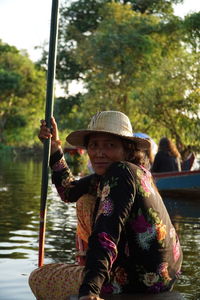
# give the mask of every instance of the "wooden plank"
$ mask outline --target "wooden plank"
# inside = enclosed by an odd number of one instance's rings
[[[144,294],[140,293],[134,294],[121,294],[117,295],[107,296],[103,299],[108,300],[183,300],[183,297],[177,292],[162,292],[164,293],[156,294]]]
[[[133,294],[127,294],[111,295],[104,296],[103,299],[108,300],[184,300],[183,296],[178,292],[174,291],[170,292],[165,292],[158,294],[145,294],[141,293]],[[68,300],[78,300],[78,299],[77,295],[71,295]]]

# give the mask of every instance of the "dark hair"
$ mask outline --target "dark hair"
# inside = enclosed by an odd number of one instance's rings
[[[167,152],[171,155],[175,157],[179,157],[181,156],[176,146],[171,140],[166,137],[164,137],[160,139],[158,150],[161,151],[159,150],[166,152]]]
[[[146,152],[146,151],[141,150],[137,148],[137,144],[134,142],[129,142],[128,140],[122,139],[122,143],[125,150],[126,156],[126,161],[133,163],[137,165],[141,165],[147,168],[149,167],[149,158]]]

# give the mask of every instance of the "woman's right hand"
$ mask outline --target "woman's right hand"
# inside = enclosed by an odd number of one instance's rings
[[[54,117],[51,117],[51,123],[52,127],[50,131],[50,129],[46,127],[46,122],[45,120],[41,120],[41,124],[40,129],[38,136],[38,137],[42,143],[45,139],[47,139],[51,138],[51,154],[55,153],[57,150],[61,148],[61,143],[59,139],[59,135],[56,121],[55,121]]]

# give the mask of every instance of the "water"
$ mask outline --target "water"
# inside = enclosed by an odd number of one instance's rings
[[[41,171],[42,167],[41,162],[29,159],[24,161],[16,159],[12,161],[1,158],[0,163],[0,300],[28,300],[35,299],[30,290],[28,284],[28,275],[33,269],[37,267],[38,259],[38,242],[40,201],[41,179]],[[46,244],[45,249],[45,263],[61,261],[70,262],[74,261],[75,246],[74,244],[76,220],[75,215],[75,208],[74,204],[66,205],[60,201],[54,188],[50,186],[48,191],[47,212]]]
[[[31,300],[35,299],[30,290],[28,284],[28,276],[31,271],[37,267],[38,259],[38,241],[39,221],[41,178],[41,162],[31,159],[22,160],[18,159],[13,160],[2,158],[0,160],[0,300]],[[200,262],[198,258],[200,251],[200,204],[199,200],[181,199],[177,200],[173,199],[165,199],[165,202],[179,235],[184,252],[183,273],[181,278],[177,283],[174,289],[180,292],[184,299],[196,300],[200,299]],[[48,190],[46,239],[45,250],[45,263],[56,262],[60,261],[70,263],[74,263],[75,245],[74,241],[75,237],[76,218],[75,215],[75,204],[70,204],[66,205],[60,200],[54,187],[50,185]]]

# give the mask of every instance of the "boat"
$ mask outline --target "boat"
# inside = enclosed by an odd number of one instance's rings
[[[182,295],[177,291],[173,291],[169,292],[165,292],[157,294],[145,294],[141,293],[133,294],[122,294],[108,295],[102,297],[106,300],[139,300],[137,299],[144,300],[182,300],[184,299]],[[78,296],[76,295],[71,295],[68,300],[78,300]]]
[[[171,172],[159,173],[152,173],[153,176],[155,180],[156,185],[161,195],[167,197],[188,197],[193,198],[200,197],[200,170],[194,170],[192,171]]]

